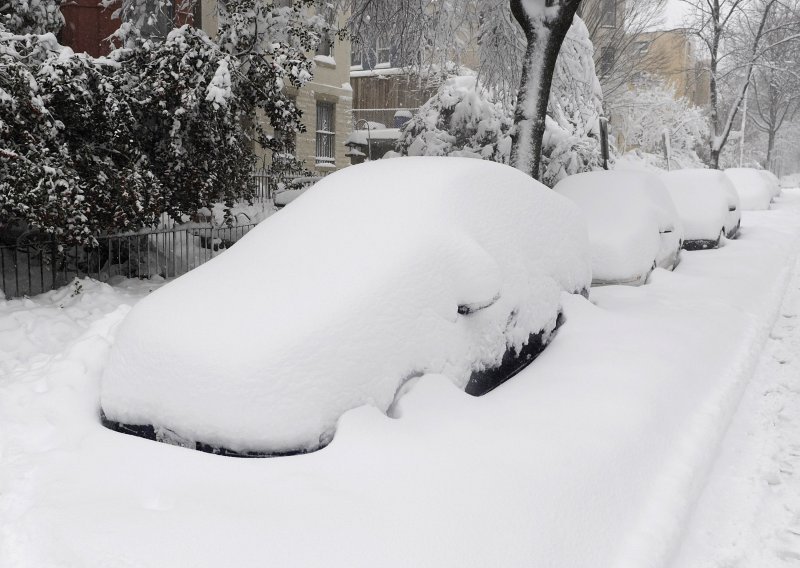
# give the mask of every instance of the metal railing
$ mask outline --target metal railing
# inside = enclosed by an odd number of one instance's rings
[[[352,109],[352,121],[354,128],[357,123],[362,120],[384,124],[388,128],[393,128],[399,126],[395,121],[395,114],[399,112],[404,113],[410,112],[413,116],[419,108],[388,108],[386,109]]]
[[[234,244],[257,224],[253,223],[233,226],[193,225],[128,234],[99,237],[96,248],[77,245],[59,247],[55,239],[43,236],[12,244],[0,245],[0,288],[7,298],[30,296],[58,288],[77,278],[89,277],[106,282],[113,277],[146,278],[157,276],[165,278],[179,276],[208,261]]]

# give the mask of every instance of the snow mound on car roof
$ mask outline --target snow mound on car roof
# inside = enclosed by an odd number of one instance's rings
[[[592,258],[593,279],[596,284],[613,283],[642,283],[653,267],[660,250],[659,218],[664,216],[642,185],[653,176],[639,172],[623,171],[586,172],[569,177],[556,184],[555,191],[573,200],[582,210],[587,219]]]
[[[769,181],[758,170],[750,168],[731,168],[724,171],[732,182],[739,196],[742,210],[765,210],[769,209],[771,200],[773,196],[773,190]]]
[[[716,241],[726,224],[729,199],[726,186],[730,188],[730,183],[725,174],[716,170],[689,169],[666,172],[661,176],[667,187],[684,225],[686,240],[707,240]]]
[[[234,450],[276,452],[318,448],[331,438],[337,419],[347,410],[368,403],[386,411],[404,380],[423,373],[445,373],[462,389],[473,370],[497,365],[509,345],[519,348],[533,332],[553,330],[562,291],[575,292],[588,288],[591,278],[587,236],[580,213],[573,204],[514,168],[484,161],[458,158],[407,158],[348,167],[323,179],[283,210],[264,221],[224,254],[170,283],[140,302],[122,323],[102,383],[101,406],[108,419],[127,424],[155,424],[181,437]],[[477,310],[472,315],[459,314],[459,306]]]

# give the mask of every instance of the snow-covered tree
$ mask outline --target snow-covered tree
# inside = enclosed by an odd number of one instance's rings
[[[773,37],[779,30],[796,25],[798,18],[795,0],[789,0],[785,3],[778,0],[682,0],[692,8],[691,18],[687,23],[692,32],[699,38],[708,51],[710,64],[710,119],[712,130],[709,146],[709,162],[712,167],[719,168],[720,156],[731,135],[738,115],[749,92],[754,70],[766,52],[787,42],[788,38]],[[774,11],[779,6],[790,8],[786,13],[786,19],[773,25],[769,23]]]
[[[514,118],[514,131],[512,135],[511,165],[527,173],[536,179],[540,179],[540,167],[546,115],[550,96],[550,91],[557,58],[563,41],[570,27],[581,0],[510,0],[511,11],[525,34],[527,45],[523,62],[522,72]]]
[[[508,164],[511,142],[509,133],[512,123],[509,115],[498,102],[494,101],[489,91],[482,86],[474,76],[460,76],[448,79],[431,99],[427,101],[404,127],[397,145],[397,151],[404,155],[419,156],[464,156],[481,158]]]
[[[647,153],[660,154],[663,149],[663,136],[666,131],[669,135],[672,153],[688,155],[693,161],[699,161],[695,154],[696,150],[706,142],[709,132],[708,118],[703,109],[694,106],[685,98],[676,96],[674,87],[665,81],[654,76],[642,76],[627,89],[617,95],[616,106],[619,118],[613,126],[614,134],[621,139],[623,146],[622,150],[637,149]]]
[[[557,60],[551,91],[542,146],[541,181],[552,186],[565,176],[602,167],[599,139],[599,118],[602,113],[602,96],[593,61],[593,48],[586,28],[580,18],[576,17],[566,36]],[[452,78],[443,85],[432,99],[428,101],[405,127],[398,145],[400,153],[414,155],[454,155],[480,157],[505,163],[510,161],[510,136],[513,129],[513,105],[503,96],[495,97],[496,88],[487,88],[480,81],[480,77],[467,76]]]
[[[7,31],[16,34],[33,34],[58,33],[65,22],[60,11],[61,0],[1,0],[0,5],[0,25],[5,27]]]

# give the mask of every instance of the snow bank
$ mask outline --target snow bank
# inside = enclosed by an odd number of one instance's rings
[[[690,170],[677,170],[663,173],[661,177],[667,187],[685,228],[685,242],[688,247],[694,248],[697,241],[709,244],[718,242],[721,234],[724,232],[729,212],[729,199],[726,187],[731,188],[731,184],[725,174],[716,170],[694,169]]]
[[[724,171],[735,187],[740,199],[741,210],[766,210],[770,208],[770,203],[772,199],[774,190],[770,186],[770,184],[760,172],[759,170],[748,168],[731,168]]]
[[[519,350],[533,332],[554,330],[562,290],[577,292],[588,287],[591,277],[586,233],[577,207],[513,168],[484,161],[453,158],[410,158],[361,164],[329,175],[295,200],[291,206],[261,223],[227,252],[141,301],[123,323],[103,378],[101,407],[109,420],[132,424],[154,424],[181,438],[241,451],[277,452],[316,449],[330,441],[339,416],[347,410],[369,403],[386,412],[404,381],[424,373],[445,373],[463,390],[474,370],[496,367],[510,346]]]
[[[622,171],[601,171],[584,173],[568,177],[557,184],[554,190],[577,203],[587,218],[592,254],[593,283],[598,285],[613,283],[643,284],[650,271],[660,262],[666,262],[670,255],[676,255],[679,247],[672,215],[678,217],[670,201],[671,212],[664,199],[666,190],[656,176],[640,172]],[[661,231],[675,231],[662,239]]]

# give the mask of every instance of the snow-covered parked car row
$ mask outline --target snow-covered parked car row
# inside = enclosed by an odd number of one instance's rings
[[[323,448],[333,437],[338,419],[348,410],[368,403],[389,414],[414,380],[425,374],[443,374],[471,395],[483,395],[525,368],[553,338],[561,322],[563,294],[587,294],[591,284],[644,284],[654,267],[674,269],[681,249],[717,247],[722,235],[736,233],[739,213],[733,187],[720,172],[693,171],[668,174],[604,171],[569,176],[552,191],[516,169],[487,161],[447,157],[376,161],[335,172],[308,189],[279,214],[269,217],[229,251],[163,287],[136,305],[121,325],[101,382],[101,415],[104,425],[122,432],[224,455],[269,456],[303,453]]]

